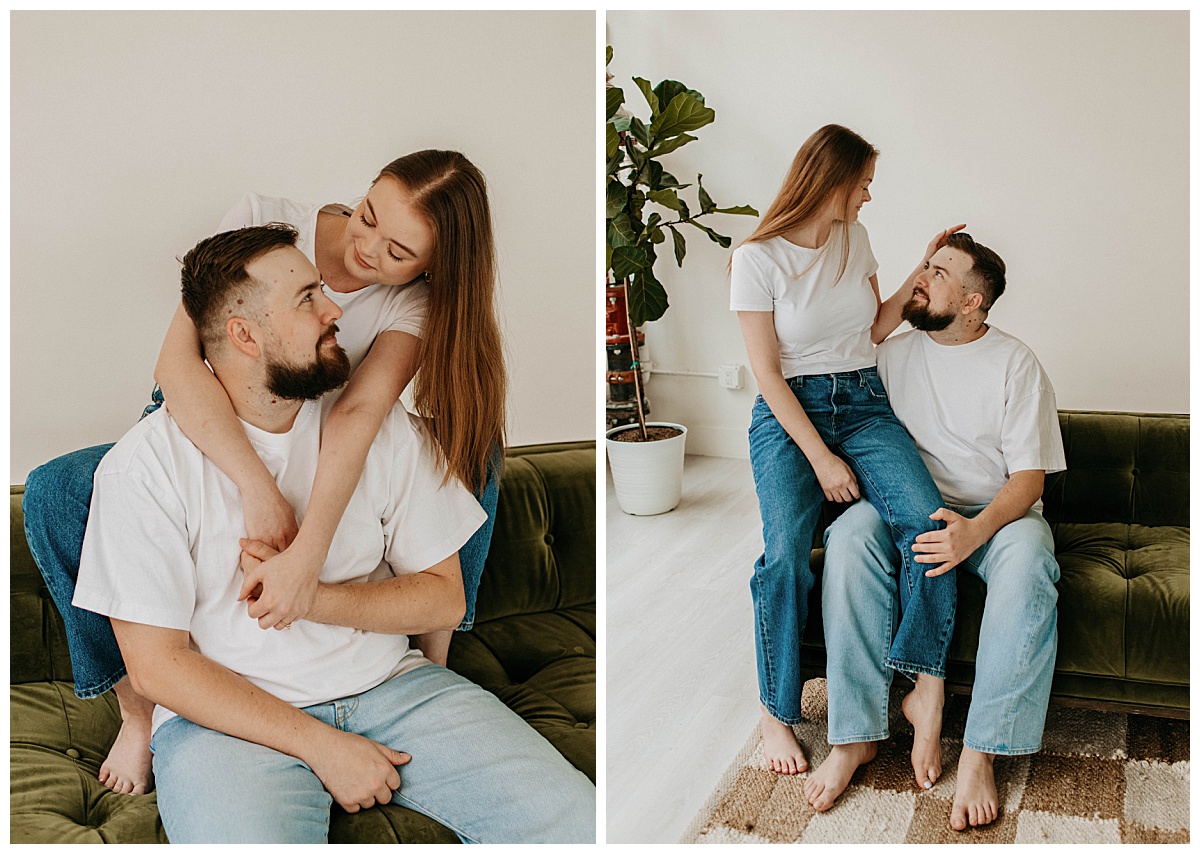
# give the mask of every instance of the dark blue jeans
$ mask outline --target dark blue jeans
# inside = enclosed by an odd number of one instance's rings
[[[894,415],[875,367],[838,374],[793,377],[787,383],[826,445],[850,464],[862,495],[875,507],[904,559],[899,584],[901,621],[885,665],[912,678],[921,673],[943,677],[956,608],[956,585],[953,571],[931,579],[924,575],[931,565],[915,563],[912,547],[917,535],[943,526],[929,518],[943,501],[910,437]],[[824,494],[809,462],[760,396],[755,403],[749,434],[751,460],[763,524],[764,552],[755,565],[751,583],[756,619],[756,648],[761,702],[775,719],[792,725],[801,721],[800,647],[808,615],[808,595],[815,581],[810,568],[810,555]]]
[[[46,463],[29,474],[22,504],[27,542],[65,624],[77,696],[86,699],[105,693],[127,673],[108,618],[72,605],[96,469],[112,443],[76,451]],[[459,551],[467,608],[460,630],[470,630],[473,626],[477,593],[493,529],[499,489],[498,475],[501,456],[498,452],[481,495],[476,496],[489,517]]]

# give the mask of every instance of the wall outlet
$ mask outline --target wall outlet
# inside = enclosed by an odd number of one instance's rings
[[[741,376],[742,370],[742,365],[725,365],[719,367],[718,377],[721,387],[732,389],[740,389],[742,386],[742,380]]]

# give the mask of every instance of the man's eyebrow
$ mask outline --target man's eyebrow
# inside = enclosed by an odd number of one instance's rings
[[[411,256],[416,257],[416,253],[408,247],[398,241],[390,238],[385,238],[407,253]],[[364,200],[373,220],[378,224],[378,218],[375,213],[369,198],[365,198]]]
[[[948,273],[948,269],[935,264],[930,263],[930,267],[935,270],[940,271],[944,273]]]
[[[314,281],[300,287],[295,293],[294,298],[298,299],[310,292],[321,289],[321,281]]]

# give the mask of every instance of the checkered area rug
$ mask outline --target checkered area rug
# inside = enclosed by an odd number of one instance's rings
[[[913,731],[900,712],[901,686],[897,683],[890,698],[892,739],[880,743],[877,758],[859,769],[831,811],[816,813],[803,797],[802,783],[808,774],[785,776],[767,770],[757,727],[681,840],[686,843],[1183,843],[1189,842],[1190,722],[1051,706],[1039,755],[995,758],[995,767],[1001,812],[994,824],[957,833],[949,822],[969,697],[949,696],[943,726],[943,775],[930,791],[917,789],[909,761]],[[828,755],[825,680],[807,682],[802,700],[805,723],[795,728],[814,769]]]

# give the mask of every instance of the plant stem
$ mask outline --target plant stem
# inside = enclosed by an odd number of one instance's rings
[[[635,395],[637,401],[638,423],[642,436],[643,441],[648,441],[648,436],[643,405],[643,391],[641,381],[641,373],[640,358],[637,340],[637,331],[632,322],[629,305],[629,278],[625,277],[622,282],[625,298],[625,304],[627,323],[629,333],[632,358],[632,365],[634,373]]]

